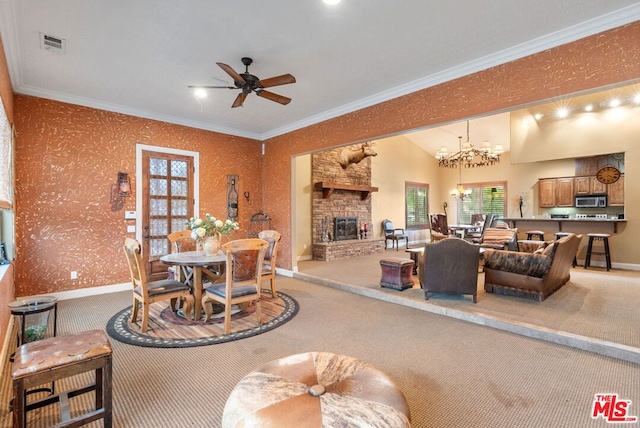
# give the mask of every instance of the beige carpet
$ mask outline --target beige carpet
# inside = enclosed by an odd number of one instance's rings
[[[384,294],[383,298],[396,301],[400,299],[429,304],[437,308],[449,308],[475,314],[486,315],[579,335],[632,347],[640,348],[640,335],[638,329],[640,325],[640,272],[614,269],[608,272],[604,269],[579,267],[571,269],[571,279],[562,288],[542,302],[517,297],[492,294],[484,292],[484,274],[480,273],[478,277],[478,303],[474,304],[469,296],[435,295],[425,303],[424,292],[419,287],[417,276],[414,276],[414,288],[401,291],[380,287],[380,273],[379,260],[386,257],[408,257],[405,251],[388,250],[383,253],[329,262],[313,261],[298,261],[299,277],[314,280],[327,285],[335,284],[375,291]]]
[[[157,349],[137,347],[112,341],[114,352],[114,418],[116,427],[219,427],[224,404],[233,387],[243,376],[264,363],[285,356],[314,350],[345,354],[371,363],[394,379],[409,401],[413,427],[531,427],[608,427],[602,419],[593,420],[590,415],[594,394],[616,392],[622,398],[632,401],[631,411],[635,415],[640,414],[640,366],[590,353],[519,336],[403,306],[360,296],[290,278],[278,277],[278,289],[296,298],[301,310],[293,320],[279,328],[258,336],[218,345],[181,349]],[[130,292],[62,301],[59,305],[59,333],[63,334],[104,327],[110,317],[130,302]],[[0,395],[0,426],[9,427],[11,414],[7,410],[11,392],[7,366],[3,368]],[[30,427],[43,427],[49,409],[29,416],[34,420]]]

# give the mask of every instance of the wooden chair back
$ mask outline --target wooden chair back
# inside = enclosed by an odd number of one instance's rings
[[[174,232],[168,235],[167,237],[170,243],[171,249],[171,253],[177,253],[183,251],[188,251],[195,250],[195,239],[193,239],[191,230],[184,230],[182,231]]]
[[[250,238],[231,241],[222,246],[222,250],[226,255],[226,265],[225,284],[214,284],[206,288],[202,301],[206,316],[205,320],[209,319],[212,314],[211,300],[221,303],[225,306],[224,332],[228,335],[231,325],[231,305],[255,302],[255,312],[259,323],[261,323],[261,307],[260,303],[261,295],[262,270],[264,259],[269,243],[262,239]]]
[[[144,297],[148,297],[147,276],[144,266],[141,254],[141,248],[139,243],[137,240],[130,238],[126,238],[125,241],[124,249],[131,275],[133,290],[140,286],[140,294]]]
[[[258,233],[258,238],[267,241],[269,244],[264,257],[263,269],[261,274],[263,280],[269,280],[272,296],[276,297],[276,288],[275,283],[277,256],[281,234],[274,230],[264,230]]]

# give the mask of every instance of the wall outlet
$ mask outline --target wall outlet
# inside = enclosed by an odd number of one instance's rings
[[[305,244],[307,243],[303,244],[303,249],[307,249],[307,244]]]
[[[125,219],[136,219],[136,211],[125,211]]]
[[[77,271],[71,271],[70,275],[70,279],[74,280],[78,278],[78,274]]]
[[[134,225],[127,225],[127,233],[135,233],[136,230],[136,226]]]

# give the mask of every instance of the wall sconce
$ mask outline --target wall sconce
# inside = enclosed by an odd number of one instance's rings
[[[131,195],[131,187],[128,175],[128,173],[118,172],[116,183],[112,185],[111,194],[111,203],[117,202],[118,198],[123,198],[127,197]]]

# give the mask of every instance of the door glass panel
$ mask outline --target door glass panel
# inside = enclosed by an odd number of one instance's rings
[[[167,194],[167,181],[168,180],[155,178],[150,180],[150,195],[153,196],[166,196]]]
[[[171,190],[172,196],[177,197],[186,197],[187,195],[187,182],[183,180],[172,180],[171,183]]]
[[[164,159],[150,158],[150,167],[149,171],[150,175],[154,175],[167,176],[167,166],[168,160]]]
[[[175,160],[171,162],[171,174],[173,177],[177,177],[186,178],[187,176],[187,162]]]
[[[150,239],[150,256],[154,257],[158,257],[169,253],[168,248],[168,241],[165,236],[161,239]]]
[[[171,233],[180,231],[185,230],[186,230],[186,219],[178,218],[173,218],[171,222]]]
[[[184,217],[185,221],[186,220],[187,208],[187,201],[185,200],[172,200],[171,203],[171,212],[172,216],[179,216]]]
[[[150,202],[150,215],[153,216],[166,216],[168,212],[167,209],[167,200],[165,199],[151,199]]]
[[[152,236],[163,235],[168,235],[167,224],[167,223],[166,219],[153,219],[151,220],[150,229],[150,233]]]

